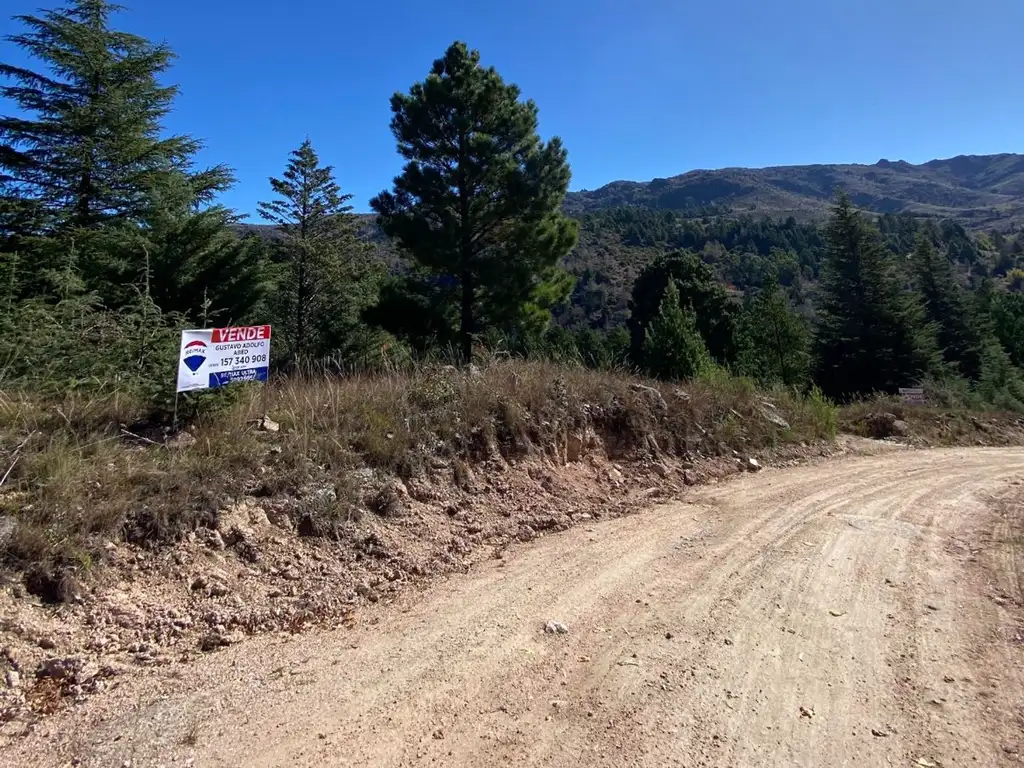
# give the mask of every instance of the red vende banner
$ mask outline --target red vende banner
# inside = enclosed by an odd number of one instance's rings
[[[264,325],[262,326],[236,327],[213,329],[212,334],[212,343],[236,342],[259,340],[271,338],[271,325]]]

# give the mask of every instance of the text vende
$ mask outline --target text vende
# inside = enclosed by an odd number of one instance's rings
[[[269,339],[272,336],[269,324],[264,326],[237,327],[217,329],[213,329],[213,335],[212,339],[213,343],[252,341],[257,340]]]

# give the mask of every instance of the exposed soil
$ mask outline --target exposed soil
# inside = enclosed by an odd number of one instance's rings
[[[185,664],[156,664],[112,679],[107,691],[56,712],[4,746],[0,762],[13,766],[88,765],[302,766],[683,765],[1018,765],[1024,745],[1024,450],[1004,448],[922,451],[888,446],[879,453],[751,474],[690,491],[680,500],[615,520],[578,519],[572,529],[525,543],[510,541],[423,591],[406,590],[355,611],[348,628],[256,637]],[[562,622],[568,633],[544,632],[548,621]],[[638,510],[653,503],[639,491],[632,502]]]
[[[386,606],[446,575],[466,572],[477,563],[503,557],[505,549],[584,524],[635,513],[688,489],[691,485],[754,469],[748,458],[731,451],[686,461],[655,453],[612,462],[593,432],[581,431],[577,440],[508,464],[497,451],[477,461],[436,461],[428,471],[405,482],[368,469],[350,472],[352,487],[315,484],[298,494],[254,492],[224,506],[211,521],[172,546],[148,548],[109,540],[103,548],[103,564],[92,568],[88,578],[57,578],[45,571],[1,574],[0,606],[0,740],[25,736],[45,717],[122,684],[123,677],[161,670],[174,675],[176,667],[269,633],[292,635],[324,627],[352,627],[360,610],[371,605]],[[758,455],[779,467],[852,450],[883,450],[883,444],[845,437],[835,444],[785,446]]]

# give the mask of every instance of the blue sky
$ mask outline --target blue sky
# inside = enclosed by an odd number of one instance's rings
[[[169,43],[179,56],[170,78],[183,89],[167,129],[199,136],[208,144],[201,161],[233,166],[239,182],[223,201],[242,212],[254,214],[257,201],[268,197],[267,177],[281,173],[289,152],[308,135],[360,211],[401,170],[389,127],[389,95],[425,77],[433,60],[455,39],[464,40],[540,106],[541,134],[562,136],[573,168],[572,189],[592,189],[617,179],[645,180],[701,168],[906,159],[912,163],[960,154],[1024,151],[1024,0],[517,0],[462,0],[349,2],[337,0],[121,0],[130,9],[116,19],[118,27]],[[0,35],[19,29],[7,16],[46,6],[48,0],[5,0]],[[21,61],[21,56],[4,42],[0,54],[5,61]]]

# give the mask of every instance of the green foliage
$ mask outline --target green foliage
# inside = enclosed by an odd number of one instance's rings
[[[981,364],[980,375],[974,387],[975,391],[982,397],[983,401],[1000,409],[1019,411],[1024,411],[1024,378],[1020,369],[1015,366],[1006,351],[997,340],[989,340],[981,351]]]
[[[176,368],[181,318],[171,315],[163,315],[148,296],[137,294],[135,303],[116,311],[105,309],[94,294],[70,294],[54,304],[40,300],[30,300],[11,305],[0,313],[0,371],[3,381],[14,382],[40,395],[62,395],[74,392],[117,392],[153,407],[168,408],[174,398],[173,373]]]
[[[1024,234],[971,232],[956,220],[883,213],[874,226],[842,198],[827,229],[789,214],[788,203],[836,186],[828,170],[774,169],[775,180],[755,182],[781,205],[785,218],[732,214],[715,200],[740,200],[757,190],[731,172],[681,177],[569,195],[570,168],[560,139],[540,140],[537,107],[462,43],[451,45],[422,82],[391,98],[391,129],[406,164],[391,188],[373,199],[376,217],[354,216],[331,168],[322,166],[308,139],[291,155],[283,176],[270,179],[274,199],[259,205],[266,237],[239,236],[241,218],[215,201],[234,180],[226,167],[195,168],[199,141],[162,128],[178,90],[164,81],[174,55],[167,46],[109,28],[116,7],[105,0],[69,0],[63,8],[16,17],[22,30],[10,38],[39,69],[0,63],[1,97],[18,111],[0,118],[0,362],[5,382],[46,392],[106,389],[161,406],[169,402],[178,328],[270,321],[275,327],[275,363],[349,371],[364,367],[409,368],[416,359],[468,361],[474,356],[522,356],[605,370],[635,367],[668,379],[695,378],[738,397],[753,398],[755,382],[778,392],[809,389],[825,410],[829,400],[885,391],[928,377],[973,402],[1023,409],[1020,366],[1024,365]],[[881,164],[870,172],[897,183],[904,169]],[[854,197],[858,205],[892,208],[860,189]],[[1013,171],[1012,160],[984,164],[995,175]],[[846,168],[840,178],[852,180],[864,171]]]
[[[808,384],[810,364],[810,330],[806,320],[792,309],[778,283],[768,282],[765,287],[748,301],[740,318],[740,351],[737,364],[739,371],[765,385],[779,384],[802,389]]]
[[[992,336],[1006,349],[1013,364],[1018,367],[1024,367],[1024,294],[1017,292],[993,291],[986,302],[982,316],[982,322]]]
[[[836,437],[838,422],[838,410],[834,402],[827,398],[817,385],[813,385],[802,405],[810,412],[810,422],[820,425],[823,435],[831,439]]]
[[[514,282],[509,286],[495,285],[482,296],[481,326],[498,330],[507,336],[518,339],[524,344],[535,344],[549,329],[553,309],[565,303],[571,292],[575,281],[569,273],[556,267],[542,269],[525,300],[522,294],[518,295]]]
[[[383,192],[371,202],[380,217],[380,228],[399,243],[418,265],[436,276],[451,279],[459,297],[459,342],[464,361],[471,357],[473,335],[488,323],[507,325],[510,320],[545,312],[556,290],[543,285],[553,279],[551,271],[576,242],[576,225],[559,210],[571,178],[565,150],[557,137],[544,144],[537,134],[537,106],[531,101],[521,101],[518,87],[506,84],[494,69],[481,67],[478,53],[456,42],[436,61],[427,79],[392,97],[392,130],[406,164],[391,192]]]
[[[277,282],[274,321],[284,346],[284,359],[291,364],[333,356],[340,362],[361,359],[383,339],[362,327],[361,314],[375,299],[382,273],[378,266],[370,262],[368,248],[357,238],[355,222],[347,202],[352,196],[342,194],[330,166],[322,166],[308,138],[291,156],[282,178],[271,178],[270,182],[277,199],[258,204],[261,215],[276,225],[280,236],[271,246],[272,273]]]
[[[166,312],[184,315],[199,321],[203,326],[240,324],[255,317],[270,291],[268,267],[257,244],[251,239],[239,238],[229,227],[237,220],[233,214],[220,205],[202,210],[182,211],[159,209],[149,218],[148,227],[136,242],[128,238],[121,247],[143,255],[147,263],[137,281],[147,280],[154,303]]]
[[[575,335],[575,342],[581,360],[586,367],[602,370],[624,369],[629,367],[629,335],[625,328],[618,327],[604,333],[590,328],[577,331]]]
[[[422,269],[415,269],[403,274],[390,276],[383,283],[375,303],[365,309],[362,314],[364,321],[373,327],[380,328],[398,338],[402,339],[420,356],[431,350],[455,348],[458,341],[457,333],[459,313],[457,289],[452,282],[439,279]]]
[[[631,314],[629,324],[632,360],[642,367],[650,369],[657,363],[649,363],[644,349],[649,325],[660,312],[669,285],[674,283],[682,305],[696,315],[698,327],[712,357],[720,364],[728,364],[735,360],[738,307],[729,297],[721,283],[716,280],[713,271],[693,253],[681,252],[664,256],[642,271],[634,285],[629,306]]]
[[[692,308],[680,306],[680,293],[674,280],[670,280],[661,303],[658,314],[646,328],[643,355],[647,372],[658,378],[670,380],[691,380],[712,367],[712,361],[706,345],[697,327],[697,320]]]
[[[816,363],[815,380],[829,397],[847,398],[853,395],[880,392],[894,393],[898,387],[912,385],[935,368],[937,355],[915,296],[903,292],[903,282],[892,257],[881,244],[877,230],[856,213],[846,196],[840,196],[828,229],[828,253],[817,310]]]
[[[227,228],[237,220],[229,211],[211,204],[215,195],[231,186],[231,173],[223,166],[195,171],[192,161],[202,144],[190,136],[162,134],[162,121],[171,108],[178,87],[160,84],[174,56],[166,46],[108,27],[115,6],[103,0],[73,0],[63,9],[16,17],[25,30],[9,39],[45,67],[40,71],[0,63],[0,74],[13,83],[0,88],[0,94],[21,109],[20,114],[0,117],[0,247],[23,255],[18,283],[21,298],[55,295],[53,275],[61,273],[70,252],[85,289],[116,310],[135,302],[134,286],[148,284],[150,297],[166,312],[195,312],[203,299],[227,318],[239,320],[260,300],[259,266]]]
[[[617,285],[613,278],[600,271],[592,271],[588,268],[578,275],[568,301],[552,310],[554,317],[559,324],[572,329],[585,329],[606,330],[624,326],[628,315],[628,290],[631,286],[627,284]]]
[[[945,361],[970,380],[977,379],[980,373],[981,363],[979,351],[980,341],[978,333],[972,323],[968,304],[964,290],[956,281],[950,261],[943,255],[939,254],[928,236],[918,234],[912,262],[914,278],[925,314],[925,319],[937,329],[937,341]]]
[[[160,122],[169,110],[178,88],[159,84],[159,77],[169,68],[173,55],[164,44],[155,45],[135,35],[109,29],[108,21],[116,6],[103,0],[72,0],[65,9],[15,17],[26,29],[8,39],[47,67],[44,73],[9,64],[0,64],[0,74],[15,82],[0,89],[0,95],[18,105],[27,115],[0,117],[0,163],[22,194],[42,206],[47,229],[94,229],[104,223],[141,218],[153,201],[145,192],[174,174],[200,148],[195,140],[182,136],[160,137]]]

